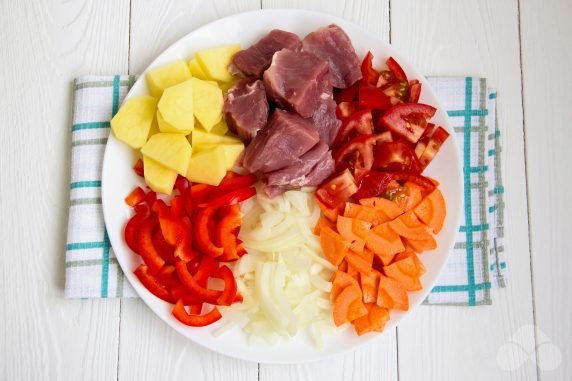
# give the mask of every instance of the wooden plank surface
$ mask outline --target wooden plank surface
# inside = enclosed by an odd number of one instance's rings
[[[570,380],[572,373],[572,299],[570,295],[570,279],[569,270],[572,266],[572,257],[567,239],[571,232],[570,213],[572,202],[572,182],[570,178],[569,150],[572,139],[572,130],[570,126],[570,111],[572,104],[572,45],[570,41],[572,26],[570,19],[572,12],[572,2],[566,0],[552,1],[520,1],[526,139],[533,277],[536,311],[537,337],[537,359],[541,380]]]
[[[119,300],[65,300],[63,295],[65,245],[69,199],[69,161],[71,149],[71,110],[72,80],[79,75],[112,73],[127,70],[129,0],[121,0],[61,2],[57,1],[27,2],[9,0],[0,2],[0,44],[2,51],[0,62],[0,90],[2,94],[0,140],[4,146],[0,151],[1,180],[0,185],[0,280],[0,301],[2,308],[0,323],[0,380],[107,380],[116,378],[119,319]]]
[[[533,323],[527,215],[519,50],[518,5],[516,1],[465,1],[445,0],[421,2],[407,0],[392,3],[391,16],[392,44],[410,59],[422,72],[432,75],[474,75],[487,77],[488,83],[498,90],[498,114],[503,143],[502,164],[508,206],[506,210],[505,248],[508,266],[508,285],[505,290],[492,292],[493,305],[474,308],[433,306],[421,308],[398,327],[400,380],[416,380],[424,378],[443,380],[464,380],[537,379],[533,361],[526,361],[518,348],[510,351],[510,362],[497,361],[497,353],[518,330]],[[522,339],[534,341],[533,331],[525,331]]]
[[[395,328],[375,342],[350,353],[339,355],[323,361],[302,365],[291,366],[271,365],[260,364],[260,380],[319,380],[323,379],[334,380],[397,380],[397,345]],[[338,0],[334,1],[276,0],[262,0],[262,9],[275,8],[299,8],[323,12],[347,19],[361,26],[371,33],[386,41],[389,39],[389,0],[379,1],[362,2]]]
[[[254,381],[258,376],[258,364],[233,359],[220,355],[193,343],[176,332],[156,317],[141,300],[123,300],[121,306],[121,329],[119,351],[119,380],[187,380],[191,378],[198,380],[221,380]],[[175,41],[202,25],[222,17],[235,13],[260,8],[259,0],[223,1],[172,1],[132,0],[131,29],[131,40],[129,66],[130,73],[140,73],[158,55]]]

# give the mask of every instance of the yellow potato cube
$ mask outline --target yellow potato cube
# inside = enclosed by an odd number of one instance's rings
[[[229,73],[227,68],[234,54],[240,50],[240,44],[232,44],[213,48],[202,50],[195,54],[196,59],[204,73],[210,78],[220,82],[228,82],[232,80],[233,76]]]
[[[193,109],[195,117],[204,128],[209,131],[221,120],[222,116],[223,97],[222,92],[218,86],[197,78],[192,78],[193,102]]]
[[[221,146],[217,146],[210,149],[196,153],[192,155],[186,175],[187,179],[193,182],[203,183],[215,186],[219,185],[226,173],[225,156],[224,150]]]
[[[161,66],[151,70],[146,75],[146,81],[151,94],[159,99],[165,89],[172,86],[185,81],[191,78],[191,73],[186,63],[182,60],[178,60],[166,65]]]
[[[222,136],[226,134],[229,130],[224,118],[221,117],[221,119],[218,123],[214,125],[210,131],[210,133]]]
[[[223,136],[211,133],[204,132],[199,130],[194,130],[191,136],[192,145],[195,146],[195,145],[222,144],[242,144],[241,140],[236,137],[225,135]]]
[[[156,98],[149,96],[133,97],[125,102],[110,122],[112,130],[117,138],[123,142],[136,149],[142,147],[147,140],[153,122],[157,104]]]
[[[223,95],[224,94],[237,83],[239,79],[235,77],[233,77],[233,79],[229,82],[224,82],[219,84],[220,89],[223,91]]]
[[[184,176],[186,174],[192,152],[191,146],[184,135],[176,133],[162,133],[162,132],[152,136],[145,145],[141,149],[142,154],[152,159]]]
[[[193,83],[191,79],[166,89],[158,103],[158,108],[164,121],[179,131],[192,131],[194,127],[193,104],[193,90],[192,92]]]
[[[245,148],[243,143],[236,143],[234,144],[222,144],[218,145],[214,144],[209,144],[201,145],[193,147],[195,153],[211,150],[217,147],[221,147],[225,154],[225,170],[231,170],[234,166]]]
[[[179,133],[186,135],[190,134],[192,132],[189,130],[180,130],[176,128],[170,124],[165,121],[160,112],[161,111],[157,111],[157,117],[156,117],[159,130],[162,132],[166,132]]]
[[[156,161],[146,156],[143,156],[145,182],[153,191],[169,195],[171,194],[177,177],[177,172],[164,166]]]
[[[204,72],[197,61],[194,57],[189,63],[189,68],[192,75],[194,77],[202,79],[207,80],[209,79]]]

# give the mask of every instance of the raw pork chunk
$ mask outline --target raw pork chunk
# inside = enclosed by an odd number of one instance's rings
[[[320,97],[320,102],[312,117],[314,124],[318,131],[321,140],[325,143],[329,145],[333,142],[341,125],[341,121],[337,118],[336,111],[337,106],[332,94],[332,92],[324,92]]]
[[[224,98],[224,105],[223,109],[226,121],[231,131],[235,132],[246,143],[250,142],[256,135],[258,131],[266,125],[269,111],[269,107],[264,86],[262,80],[251,81],[243,80],[228,91]]]

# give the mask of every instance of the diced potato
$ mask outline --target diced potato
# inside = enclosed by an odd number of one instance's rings
[[[192,152],[191,146],[184,135],[176,133],[162,133],[162,132],[152,136],[146,144],[141,149],[142,154],[152,159],[184,176],[186,175],[187,170]]]
[[[228,127],[224,119],[224,118],[221,117],[221,119],[218,123],[214,125],[210,131],[210,133],[223,136],[224,135],[229,131]]]
[[[172,86],[185,81],[191,78],[191,73],[186,63],[182,60],[179,60],[156,68],[149,71],[146,75],[147,84],[150,91],[153,96],[160,98],[165,89]]]
[[[222,115],[223,97],[222,92],[218,86],[218,85],[207,82],[197,78],[192,78],[193,102],[193,109],[195,117],[206,130],[209,131],[221,120]]]
[[[166,132],[179,133],[186,135],[190,134],[192,132],[189,130],[180,130],[176,128],[170,124],[166,122],[162,116],[160,111],[157,111],[157,117],[156,117],[159,130],[162,132]]]
[[[148,139],[152,136],[160,132],[159,128],[158,121],[157,117],[155,117],[152,122],[148,137]]]
[[[229,73],[227,68],[234,54],[240,50],[240,44],[233,44],[202,50],[196,53],[195,57],[201,68],[208,77],[219,82],[228,82],[232,80],[233,76]]]
[[[219,86],[223,92],[223,94],[227,92],[231,88],[240,80],[234,76],[233,79],[231,81],[227,82],[220,83]]]
[[[208,80],[208,79],[204,71],[203,71],[196,58],[193,58],[189,63],[189,68],[192,75],[194,77],[206,80]]]
[[[146,156],[143,156],[145,182],[153,191],[169,195],[171,194],[177,177],[177,172],[169,168]]]
[[[193,182],[203,183],[215,186],[219,185],[226,173],[226,162],[224,149],[220,146],[217,146],[210,149],[195,153],[191,158],[186,175],[187,179]]]
[[[193,104],[193,90],[192,92],[193,82],[191,79],[166,89],[158,103],[158,108],[164,121],[171,125],[174,128],[180,131],[192,131],[194,127]]]
[[[243,143],[235,143],[233,144],[222,144],[218,145],[214,144],[208,144],[196,146],[193,147],[194,152],[197,153],[210,150],[220,146],[224,150],[225,156],[225,170],[231,170],[242,153],[245,147]]]
[[[156,98],[149,96],[133,97],[125,102],[111,121],[111,127],[116,137],[123,142],[136,149],[142,147],[148,139],[149,132],[153,123],[157,106],[157,102]]]
[[[226,135],[223,136],[212,133],[209,133],[198,130],[194,130],[191,136],[192,145],[195,146],[195,145],[218,144],[238,144],[242,143],[239,138]]]

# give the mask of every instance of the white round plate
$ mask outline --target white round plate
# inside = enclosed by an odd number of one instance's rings
[[[439,109],[431,121],[444,127],[451,135],[435,159],[427,169],[426,174],[437,179],[447,204],[447,216],[444,227],[437,237],[438,248],[432,252],[425,253],[420,257],[427,270],[421,279],[424,287],[421,291],[410,293],[410,310],[406,312],[391,311],[391,319],[384,330],[389,331],[407,315],[412,313],[430,291],[444,265],[453,246],[455,234],[458,228],[462,193],[460,160],[454,135],[445,112],[426,79],[405,59],[389,45],[346,20],[323,14],[296,10],[260,10],[235,15],[215,21],[190,33],[175,43],[156,58],[139,78],[130,91],[127,98],[149,94],[144,74],[151,69],[178,59],[190,60],[195,51],[230,43],[240,43],[243,48],[248,47],[272,29],[277,28],[296,33],[302,38],[308,33],[320,27],[335,23],[344,29],[351,39],[360,59],[369,50],[374,54],[374,67],[381,67],[389,56],[393,56],[401,65],[409,77],[419,79],[423,85],[420,102],[430,104]],[[357,336],[352,329],[346,329],[327,338],[323,349],[316,348],[304,332],[288,340],[270,345],[261,341],[249,345],[246,337],[238,327],[219,337],[214,337],[212,333],[223,323],[224,319],[210,326],[202,328],[188,327],[178,322],[171,314],[171,305],[160,300],[147,291],[133,274],[133,270],[141,263],[141,259],[128,248],[123,237],[123,228],[133,212],[125,203],[124,199],[136,185],[144,186],[143,180],[135,175],[132,167],[136,159],[136,152],[120,142],[111,134],[107,144],[103,166],[102,181],[103,210],[109,237],[119,264],[135,290],[152,311],[181,334],[197,343],[222,354],[241,359],[265,363],[297,363],[315,360],[355,348],[371,340],[378,340],[382,334],[368,334],[361,337]]]

